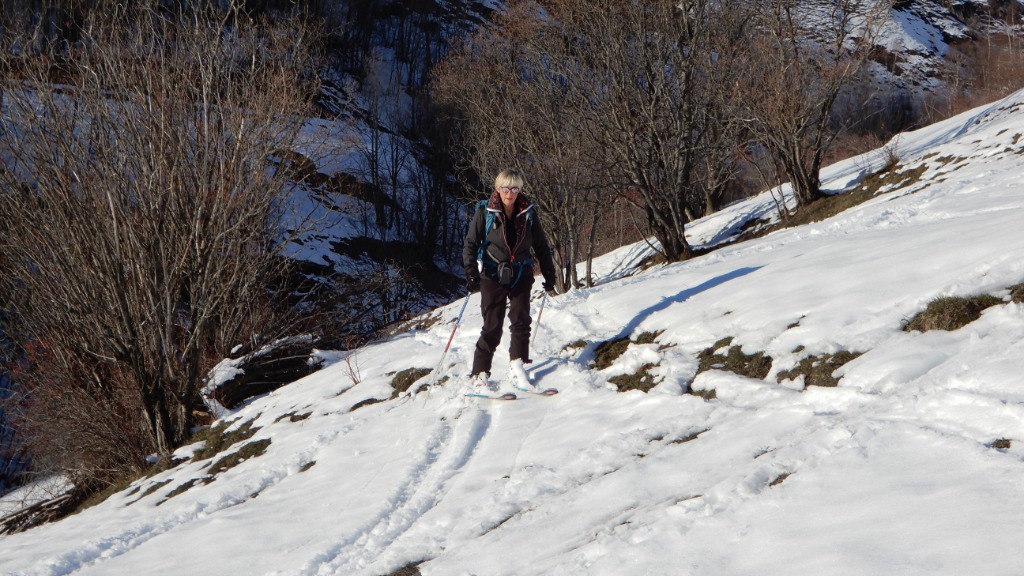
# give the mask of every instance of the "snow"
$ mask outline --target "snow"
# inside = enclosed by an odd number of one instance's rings
[[[209,461],[191,462],[135,482],[128,490],[63,521],[0,539],[0,573],[18,575],[181,574],[380,575],[417,562],[423,575],[691,575],[1019,574],[1024,498],[1024,305],[1008,301],[1006,288],[1024,281],[1024,188],[1024,92],[897,139],[904,172],[921,175],[835,217],[718,249],[691,261],[630,273],[648,249],[642,244],[617,250],[596,264],[604,283],[547,300],[529,371],[539,385],[560,387],[560,395],[505,402],[464,398],[474,343],[481,327],[478,294],[473,296],[444,364],[447,379],[409,398],[389,400],[394,372],[437,365],[462,303],[457,301],[430,314],[440,322],[345,354],[324,352],[325,369],[229,412],[222,420],[259,428],[249,441],[271,440],[266,452],[213,476]],[[1007,299],[957,331],[904,332],[903,324],[936,297],[984,293]],[[746,353],[763,352],[774,360],[764,381],[714,369],[697,375],[699,353],[727,336]],[[688,235],[695,245],[720,245],[728,229],[751,214],[771,215],[773,202],[765,193],[691,225]],[[779,374],[808,356],[840,351],[862,353],[835,373],[842,377],[836,388],[806,387],[801,379],[779,381]],[[885,161],[883,150],[829,167],[822,176],[826,189],[838,194]],[[589,367],[597,342],[660,332],[653,344],[635,344],[606,371]],[[617,392],[607,379],[651,363],[660,384],[649,392]],[[495,377],[507,379],[507,348],[496,356]],[[685,392],[691,388],[716,391],[712,401]],[[179,457],[190,456],[196,445],[179,449]],[[1010,447],[992,447],[997,439],[1010,439]],[[371,397],[383,401],[351,409]]]

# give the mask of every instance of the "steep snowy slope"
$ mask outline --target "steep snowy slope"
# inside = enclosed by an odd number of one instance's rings
[[[393,383],[407,370],[436,366],[462,302],[436,310],[434,323],[345,355],[324,353],[330,367],[239,408],[223,420],[235,429],[247,428],[252,435],[204,460],[194,455],[199,443],[177,451],[183,462],[61,522],[0,539],[0,574],[174,574],[377,575],[415,564],[421,574],[608,574],[1017,574],[1024,526],[1024,305],[1010,301],[1008,287],[1024,282],[1024,93],[899,138],[900,167],[877,197],[832,218],[719,249],[694,260],[627,275],[644,248],[623,248],[602,261],[603,285],[548,299],[534,349],[533,378],[562,390],[558,396],[502,402],[462,397],[481,315],[474,295],[436,386],[432,374],[417,381],[415,397],[391,399]],[[902,326],[936,297],[992,293],[1005,300],[956,331],[907,332]],[[698,373],[701,352],[734,346],[772,358],[764,377],[741,376],[719,368]],[[772,200],[764,194],[692,225],[691,240],[697,245],[720,240],[721,231],[756,214],[771,214]],[[804,377],[779,377],[803,359],[841,352],[860,353],[837,371],[837,387],[806,386]],[[880,151],[828,168],[823,179],[832,192],[852,188],[886,159]],[[624,337],[633,341],[606,369],[591,366],[599,343]],[[645,372],[658,384],[651,392],[619,392],[609,378]],[[505,356],[499,352],[495,373],[505,378]]]

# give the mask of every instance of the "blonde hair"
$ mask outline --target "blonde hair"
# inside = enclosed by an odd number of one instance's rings
[[[507,169],[500,172],[496,177],[494,183],[495,190],[504,187],[518,187],[521,189],[525,183],[523,175],[518,170],[512,169]]]

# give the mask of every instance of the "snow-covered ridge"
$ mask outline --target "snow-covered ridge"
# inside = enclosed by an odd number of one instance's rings
[[[253,434],[209,459],[183,462],[67,520],[0,540],[0,574],[172,574],[379,575],[416,563],[421,574],[609,574],[1018,574],[1024,524],[1024,381],[1024,305],[1009,302],[989,309],[975,322],[955,332],[903,332],[903,323],[939,295],[1005,294],[1007,287],[1024,281],[1024,187],[1024,93],[895,140],[903,171],[920,175],[836,217],[715,250],[706,256],[629,275],[645,248],[627,247],[601,260],[602,285],[547,300],[529,372],[541,384],[562,389],[558,396],[501,403],[461,397],[481,320],[474,295],[446,360],[443,381],[409,399],[390,400],[395,372],[436,366],[462,302],[436,310],[437,323],[344,355],[326,355],[328,368],[247,404],[223,419]],[[762,352],[774,359],[769,376],[757,380],[714,369],[695,376],[698,353],[727,336],[747,353]],[[862,353],[840,369],[836,388],[809,387],[777,375],[808,356],[841,351]],[[772,211],[768,194],[732,206],[690,227],[691,242],[701,246],[736,221]],[[830,166],[823,175],[825,189],[845,190],[886,161],[884,150]],[[605,371],[588,366],[597,342],[657,333],[653,344],[633,344]],[[659,385],[650,392],[617,392],[607,379],[646,366]],[[249,444],[251,456],[230,468],[220,460]],[[689,386],[717,394],[710,402],[686,392]],[[495,376],[505,377],[506,355],[499,349]],[[200,444],[179,449],[177,456],[189,459]]]

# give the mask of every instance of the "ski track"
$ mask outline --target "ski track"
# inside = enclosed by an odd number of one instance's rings
[[[254,483],[236,485],[233,490],[227,489],[218,494],[216,498],[196,503],[186,510],[165,515],[153,521],[137,522],[113,535],[88,541],[64,553],[38,561],[24,576],[65,576],[96,567],[102,562],[116,558],[137,548],[154,538],[167,533],[179,527],[252,500],[252,496],[278,484],[296,472],[303,464],[316,459],[312,455],[351,429],[320,435],[312,447],[295,455],[258,478]],[[176,488],[178,484],[165,486],[159,491],[144,497],[157,497]],[[203,460],[202,467],[210,462]]]
[[[312,559],[297,573],[303,576],[343,574],[357,574],[370,565],[425,514],[443,500],[446,485],[465,467],[492,427],[492,416],[487,410],[469,410],[466,417],[461,413],[453,419],[455,424],[446,423],[430,438],[423,451],[424,456],[407,477],[407,481],[398,487],[389,501],[388,507],[373,521]]]
[[[370,421],[382,417],[376,415],[370,418],[353,420],[347,425],[335,431],[320,434],[312,446],[296,454],[284,463],[260,477],[258,482],[241,486],[232,491],[225,490],[214,499],[196,503],[186,511],[168,514],[154,521],[136,523],[114,535],[89,541],[57,556],[40,560],[27,572],[21,573],[17,576],[65,576],[96,567],[104,561],[110,560],[136,549],[151,540],[177,528],[249,501],[254,493],[259,493],[278,484],[308,462],[316,460],[316,454],[328,446]],[[145,498],[155,498],[176,488],[178,484],[166,486],[154,493],[131,501],[126,504],[134,504]],[[204,469],[212,459],[194,463]]]

